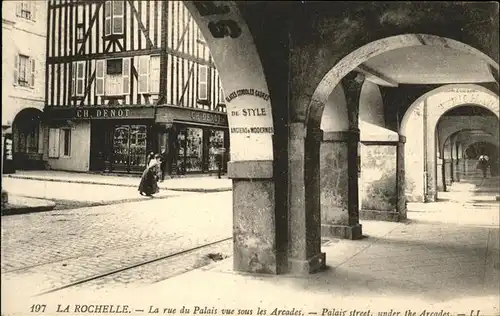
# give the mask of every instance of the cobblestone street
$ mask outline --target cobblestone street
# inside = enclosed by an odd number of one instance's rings
[[[114,270],[230,237],[232,221],[231,212],[231,192],[213,193],[171,193],[165,190],[160,193],[173,195],[166,199],[156,199],[69,210],[8,216],[2,218],[2,286],[12,291],[29,291],[33,294]],[[118,273],[115,280],[113,274],[100,280],[93,286],[102,286],[109,284],[150,283],[164,278],[167,272],[171,274],[186,268],[187,264],[184,260],[176,260],[174,266],[162,267],[161,260],[146,269],[136,270],[132,273]],[[31,185],[29,194],[35,186],[65,186],[65,190],[46,189],[37,196],[45,195],[49,191],[51,195],[66,194],[65,198],[77,196],[82,198],[96,194],[96,198],[104,197],[116,188],[105,186],[95,186],[101,189],[90,192],[92,185],[61,183],[42,184],[24,180]],[[220,252],[230,248],[228,242],[206,251]],[[83,188],[68,189],[72,184]],[[128,190],[122,187],[115,191]],[[192,262],[195,266],[201,262]],[[21,187],[25,192],[27,187]]]

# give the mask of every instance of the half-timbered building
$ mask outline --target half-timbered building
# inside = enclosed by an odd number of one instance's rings
[[[48,22],[45,120],[47,125],[48,148],[47,152],[49,164],[53,169],[82,171],[140,172],[145,168],[147,154],[164,152],[170,174],[205,173],[217,170],[217,153],[228,152],[228,134],[223,92],[218,75],[205,42],[195,22],[181,1],[140,1],[126,0],[104,1],[50,0],[48,4]]]

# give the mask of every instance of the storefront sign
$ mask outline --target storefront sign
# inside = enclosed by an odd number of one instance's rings
[[[105,117],[114,118],[125,118],[129,117],[130,111],[129,109],[93,109],[91,110],[76,110],[76,117],[79,118],[107,118]]]
[[[6,160],[13,160],[12,142],[12,139],[6,138],[5,141],[5,148]]]
[[[223,126],[227,126],[227,115],[224,113],[218,113],[202,111],[197,111],[186,108],[176,106],[172,106],[161,106],[157,108],[156,118],[155,119],[157,123],[162,123],[171,124],[176,121],[181,122],[188,122],[203,123],[212,125]]]
[[[135,108],[80,108],[51,108],[44,111],[47,118],[52,119],[84,120],[85,119],[150,119],[154,118],[154,108],[150,107],[139,107]]]
[[[225,119],[222,115],[213,113],[198,112],[192,111],[191,114],[191,119],[196,122],[202,122],[214,124],[224,124],[226,120]]]

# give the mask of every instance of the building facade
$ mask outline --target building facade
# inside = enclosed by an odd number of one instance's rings
[[[36,1],[3,1],[2,6],[2,59],[3,64],[2,73],[2,138],[4,166],[8,169],[14,167],[18,169],[37,168],[43,168],[43,137],[41,137],[41,118],[44,105],[45,92],[44,88],[46,31],[46,6],[44,2]]]
[[[165,152],[168,174],[213,173],[218,169],[217,154],[221,152],[229,152],[229,139],[223,93],[218,75],[206,44],[194,21],[181,1],[72,1],[48,1],[48,23],[45,121],[47,149],[44,154],[50,168],[61,170],[119,172],[131,173],[142,172],[146,164],[147,154]]]

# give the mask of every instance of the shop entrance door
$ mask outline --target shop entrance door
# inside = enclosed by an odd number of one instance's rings
[[[113,156],[112,167],[114,171],[121,172],[142,172],[146,166],[147,134],[147,125],[114,125],[113,144]]]

